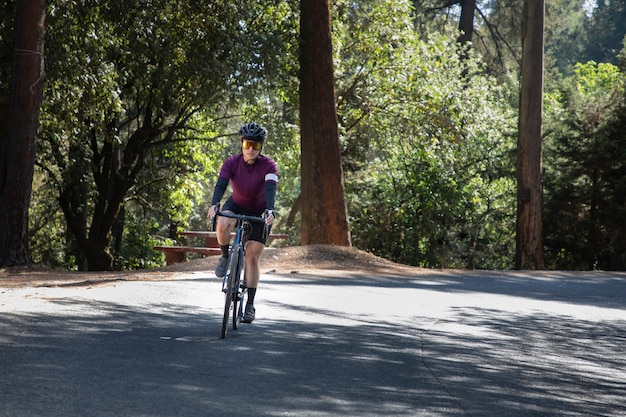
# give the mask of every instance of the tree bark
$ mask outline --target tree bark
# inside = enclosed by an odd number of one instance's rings
[[[476,0],[460,0],[461,9],[461,13],[458,26],[461,33],[457,41],[463,45],[466,45],[472,41],[473,34],[473,30],[474,16],[476,5]]]
[[[541,176],[542,164],[541,148],[544,40],[544,0],[525,0],[522,28],[522,44],[523,50],[519,118],[519,132],[517,156],[517,199],[516,252],[515,269],[544,269],[544,255],[542,233],[542,180]]]
[[[43,96],[44,62],[45,0],[18,0],[16,9],[14,50],[11,73],[10,93],[5,136],[0,143],[0,214],[0,266],[24,265],[30,263],[28,245],[28,213],[33,181],[36,141],[40,107]]]
[[[347,246],[351,245],[341,158],[335,97],[330,10],[329,0],[301,0],[300,101],[301,143],[301,170],[302,244],[326,244]]]

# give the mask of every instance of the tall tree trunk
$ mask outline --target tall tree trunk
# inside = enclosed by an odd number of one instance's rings
[[[474,17],[476,5],[476,0],[460,0],[461,12],[458,28],[459,28],[460,34],[457,41],[462,47],[460,57],[462,61],[467,61],[469,58],[469,48],[470,48],[474,30]],[[465,79],[468,73],[468,67],[464,65],[462,74],[462,78]]]
[[[522,27],[522,44],[523,50],[519,118],[519,132],[517,156],[517,224],[515,269],[544,269],[544,256],[542,234],[542,180],[541,176],[542,164],[541,148],[544,40],[544,0],[525,0]]]
[[[300,103],[301,143],[301,172],[302,244],[327,244],[347,246],[351,245],[341,158],[335,97],[330,12],[329,0],[301,0]]]
[[[28,215],[34,171],[35,151],[40,106],[42,101],[44,72],[45,0],[18,0],[16,10],[14,52],[13,57],[8,111],[5,136],[0,143],[0,215],[0,266],[24,265],[30,263],[28,247]]]
[[[466,45],[472,41],[473,34],[473,30],[474,16],[476,5],[476,0],[460,0],[461,9],[461,13],[458,27],[461,33],[458,38],[458,42],[464,45]]]

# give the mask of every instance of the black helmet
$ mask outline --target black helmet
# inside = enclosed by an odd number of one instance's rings
[[[239,135],[245,139],[252,141],[260,142],[264,142],[267,136],[267,130],[261,125],[255,122],[252,122],[245,124],[241,127],[239,131]]]

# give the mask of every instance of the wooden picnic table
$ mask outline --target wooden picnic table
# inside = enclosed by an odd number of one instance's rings
[[[214,231],[180,231],[178,234],[182,236],[197,237],[204,238],[206,247],[215,247],[219,248],[217,240],[217,233]],[[274,233],[270,233],[268,240],[275,239],[284,239],[289,236],[286,234]],[[231,233],[231,237],[234,237],[234,233],[235,232]]]
[[[187,253],[199,253],[205,256],[220,255],[221,253],[217,239],[217,233],[214,231],[181,231],[177,234],[181,236],[204,238],[204,246],[154,246],[154,249],[165,253],[166,259],[166,266],[175,263],[185,262]],[[270,233],[268,240],[273,239],[284,239],[288,237],[288,234]],[[234,236],[233,232],[230,236]]]

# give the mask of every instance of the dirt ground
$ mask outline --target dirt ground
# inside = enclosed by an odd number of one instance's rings
[[[268,248],[264,251],[261,262],[261,273],[299,274],[300,273],[326,275],[333,271],[358,272],[362,274],[391,275],[416,275],[421,269],[397,264],[355,248],[321,245],[279,248]],[[53,286],[84,286],[103,285],[121,281],[151,281],[181,279],[186,273],[206,271],[212,276],[218,258],[213,256],[155,269],[146,270],[105,272],[74,272],[47,269],[36,265],[5,268],[0,269],[0,286],[5,288]]]

